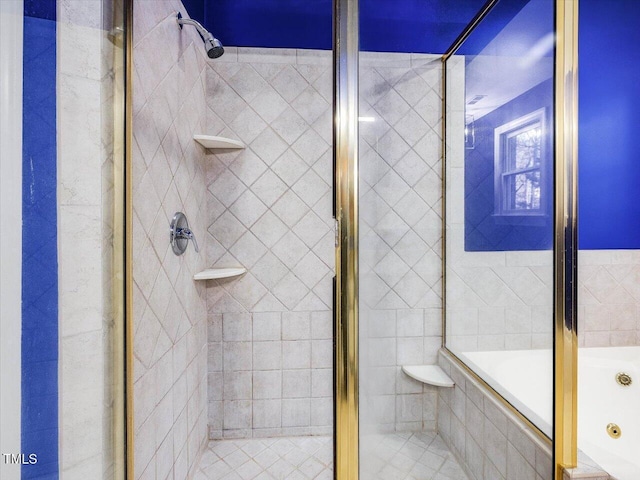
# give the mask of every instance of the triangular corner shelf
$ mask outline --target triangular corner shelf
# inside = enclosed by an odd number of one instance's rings
[[[442,387],[453,387],[455,384],[453,380],[437,365],[416,365],[406,366],[406,365],[401,368],[406,374],[418,381],[431,385]]]
[[[193,139],[204,147],[208,149],[244,149],[245,145],[240,141],[227,138],[223,137],[207,135],[194,135]]]
[[[228,278],[238,276],[244,274],[247,270],[243,267],[238,267],[236,268],[217,268],[205,270],[194,275],[194,280],[206,280]]]

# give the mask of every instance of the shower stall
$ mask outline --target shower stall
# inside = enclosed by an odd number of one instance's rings
[[[351,480],[555,480],[577,478],[638,480],[640,432],[637,404],[640,381],[640,241],[635,144],[640,7],[625,0],[530,0],[249,2],[198,0],[0,0],[0,478],[192,480],[300,478]]]

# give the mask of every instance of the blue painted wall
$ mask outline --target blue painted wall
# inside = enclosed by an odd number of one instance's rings
[[[640,249],[640,164],[637,160],[637,116],[640,111],[640,89],[637,82],[640,77],[640,27],[640,2],[625,0],[581,0],[579,26],[579,245],[580,249]],[[523,115],[527,111],[512,103],[476,122],[476,139],[478,146],[475,151],[467,151],[465,179],[465,249],[469,251],[534,250],[551,248],[551,232],[548,226],[532,227],[503,225],[492,215],[494,207],[493,190],[493,129],[508,120],[502,112],[515,108]],[[533,96],[527,99],[521,97],[516,101],[528,106],[528,112],[537,109]],[[545,88],[544,105],[549,106],[549,88]]]
[[[332,49],[332,0],[182,0],[191,17],[200,21],[226,45],[255,47]],[[360,0],[360,38],[362,50],[371,51],[443,53],[484,4],[486,0],[405,0],[401,1],[377,0]],[[504,21],[500,15],[513,15],[529,0],[512,0],[499,3],[501,13],[489,22]]]
[[[56,141],[56,38],[55,1],[26,1],[25,6],[24,29],[23,140],[22,317],[22,452],[27,454],[36,453],[38,460],[36,464],[22,466],[22,479],[58,479],[58,311],[57,256]]]
[[[553,81],[547,80],[475,122],[475,148],[465,150],[465,251],[476,251],[546,250],[552,248],[552,226],[553,222],[552,201],[553,172],[552,139],[550,128],[553,108]],[[494,131],[497,127],[541,108],[546,108],[547,130],[545,137],[547,147],[544,156],[546,179],[543,186],[543,208],[546,212],[546,216],[533,219],[527,216],[515,217],[495,217],[494,182]]]
[[[640,2],[633,0],[581,0],[579,18],[579,240],[581,249],[640,249],[640,163],[639,159],[640,143],[639,117],[640,113]]]

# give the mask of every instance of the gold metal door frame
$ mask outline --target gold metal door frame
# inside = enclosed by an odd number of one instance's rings
[[[564,468],[577,467],[577,371],[578,367],[577,306],[577,193],[578,140],[578,0],[556,0],[555,98],[555,215],[554,256],[554,437],[554,479],[562,480]]]
[[[358,164],[358,62],[359,49],[358,0],[334,0],[333,6],[334,114],[334,213],[336,220],[336,276],[334,292],[334,338],[335,346],[334,369],[334,448],[335,452],[334,477],[340,480],[357,480],[359,472],[358,459],[359,436],[358,421],[359,394],[358,357]]]
[[[125,4],[125,97],[124,101],[125,113],[124,118],[125,124],[124,191],[121,195],[124,199],[124,239],[125,273],[124,285],[125,307],[125,373],[126,377],[125,390],[125,407],[126,479],[131,480],[135,479],[134,472],[134,379],[133,365],[134,361],[133,346],[133,199],[132,177],[133,105],[133,0],[123,0]]]

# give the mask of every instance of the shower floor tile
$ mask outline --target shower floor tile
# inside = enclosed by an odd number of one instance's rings
[[[427,432],[415,433],[404,433],[369,435],[364,436],[361,441],[360,453],[362,480],[469,480],[462,468],[441,438],[437,434]]]
[[[310,479],[333,480],[333,447],[332,438],[328,436],[301,436],[297,437],[263,438],[211,441],[201,459],[198,471],[193,480],[237,480]]]
[[[302,436],[296,437],[243,439],[211,441],[204,453],[194,480],[262,480],[285,479],[289,480],[308,479],[333,480],[333,442],[330,436]],[[381,435],[368,435],[363,438],[361,448],[362,480],[469,480],[454,457],[439,437],[428,433],[398,433]]]

